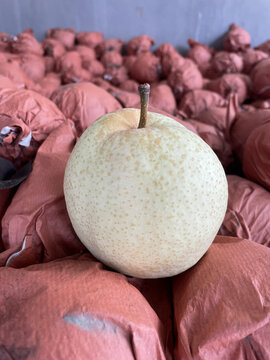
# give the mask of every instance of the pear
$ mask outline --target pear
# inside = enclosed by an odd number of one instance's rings
[[[197,135],[170,117],[147,111],[150,85],[144,84],[139,86],[141,98],[141,109],[126,108],[104,115],[92,123],[85,131],[75,146],[67,163],[64,179],[64,193],[69,217],[76,233],[82,242],[94,256],[106,265],[120,272],[131,276],[143,278],[156,278],[173,276],[182,272],[195,265],[206,252],[217,234],[226,212],[228,197],[228,186],[224,170],[218,158],[211,148]]]

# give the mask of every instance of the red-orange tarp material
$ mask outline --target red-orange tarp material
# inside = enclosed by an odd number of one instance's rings
[[[165,328],[155,312],[141,293],[137,288],[129,284],[125,276],[106,270],[88,254],[47,263],[30,266],[23,269],[0,268],[0,281],[3,291],[0,295],[0,356],[1,360],[24,358],[28,360],[68,359],[92,360],[113,359],[117,360],[142,359],[169,360],[170,356],[165,347],[166,339]]]
[[[253,360],[270,358],[270,295],[269,287],[270,279],[270,248],[249,241],[237,238],[217,236],[207,253],[194,267],[173,279],[173,298],[177,341],[175,349],[175,360],[203,360],[207,359],[216,360],[244,360],[248,359]]]

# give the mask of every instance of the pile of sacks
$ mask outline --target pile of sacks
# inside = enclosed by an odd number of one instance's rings
[[[15,37],[0,32],[0,285],[0,359],[7,359],[154,359],[270,359],[270,171],[270,40],[252,49],[249,33],[233,23],[224,38],[223,50],[219,51],[189,38],[190,49],[184,58],[171,43],[164,43],[152,50],[155,41],[148,34],[135,37],[126,43],[120,39],[107,39],[99,32],[77,32],[73,29],[48,29],[45,40],[38,42],[29,28]],[[86,250],[73,231],[66,209],[63,192],[63,178],[67,160],[76,142],[84,130],[98,117],[123,107],[139,107],[138,83],[151,83],[150,110],[168,114],[203,138],[217,154],[227,174],[229,189],[228,209],[218,235],[205,256],[191,269],[173,278],[150,280],[132,278],[116,273],[99,262]]]

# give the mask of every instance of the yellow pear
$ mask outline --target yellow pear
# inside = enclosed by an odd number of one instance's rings
[[[64,191],[68,213],[75,231],[82,242],[96,258],[113,269],[131,276],[146,278],[155,278],[172,276],[181,273],[195,264],[204,255],[214,239],[224,218],[227,206],[228,192],[227,182],[223,167],[213,150],[198,136],[170,117],[146,111],[150,85],[145,84],[139,87],[142,101],[141,110],[129,108],[119,110],[101,117],[88,127],[75,146],[67,164],[64,180]]]

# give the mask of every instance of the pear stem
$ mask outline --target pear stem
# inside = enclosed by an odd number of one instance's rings
[[[146,126],[147,118],[147,113],[148,105],[150,90],[150,85],[147,83],[143,84],[140,84],[138,88],[141,100],[141,106],[140,119],[139,123],[138,128],[143,128]]]

